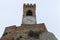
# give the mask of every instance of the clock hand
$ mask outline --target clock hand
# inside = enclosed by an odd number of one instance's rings
[[[28,20],[32,22],[34,22],[30,19],[26,19]]]

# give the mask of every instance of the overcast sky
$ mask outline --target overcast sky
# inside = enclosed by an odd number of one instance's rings
[[[26,3],[26,4],[29,3],[29,4],[32,3],[32,4],[36,3],[36,11],[37,21],[38,25],[40,23],[45,23],[46,27],[48,31],[54,33],[54,35],[58,38],[56,39],[60,40],[60,30],[59,32],[60,28],[60,0],[0,0],[0,37],[1,37],[5,29],[5,27],[12,26],[12,25],[21,26],[22,19],[23,11],[23,4]]]

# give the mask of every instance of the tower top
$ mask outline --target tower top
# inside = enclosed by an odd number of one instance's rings
[[[31,8],[35,8],[36,6],[36,4],[31,4],[27,3],[29,4],[24,4],[23,7],[25,8],[26,7]]]

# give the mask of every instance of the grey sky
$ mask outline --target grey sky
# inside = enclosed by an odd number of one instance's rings
[[[36,3],[36,7],[37,5],[36,9],[37,23],[45,23],[46,27],[50,33],[51,32],[55,34],[55,35],[58,39],[59,40],[60,40],[60,31],[59,33],[60,27],[60,0],[0,0],[0,37],[1,37],[5,29],[5,27],[9,26],[14,25],[20,26],[22,21],[23,9],[23,3],[32,3],[32,4]]]

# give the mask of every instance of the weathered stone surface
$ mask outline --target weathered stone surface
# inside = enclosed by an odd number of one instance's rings
[[[54,35],[54,34],[49,32],[45,32],[41,34],[40,34],[38,39],[37,39],[33,37],[28,37],[26,38],[22,37],[24,38],[19,38],[19,40],[57,40],[57,39]],[[16,40],[16,39],[15,38],[15,40]]]
[[[55,34],[48,32],[47,32],[40,34],[40,35],[39,39],[42,40],[57,40],[57,38],[53,35]]]
[[[37,39],[33,37],[28,37],[27,33],[28,34],[28,32],[29,30],[27,30],[25,29],[25,30],[22,30],[20,29],[20,30],[18,30],[16,29],[15,31],[13,27],[13,30],[11,29],[12,32],[10,32],[9,28],[8,30],[4,31],[8,33],[9,32],[9,34],[7,35],[2,37],[1,40],[11,40],[14,39],[14,40],[17,40],[17,38],[19,38],[19,40],[57,40],[56,37],[54,36],[55,35],[49,32],[46,31],[40,34],[39,34],[39,38]],[[19,38],[20,36],[22,36],[22,38]],[[37,26],[38,29],[40,26],[39,27]],[[33,31],[36,32],[33,30]],[[33,27],[33,26],[32,26]],[[42,26],[43,27],[43,26]],[[24,28],[24,27],[23,27]],[[26,28],[26,27],[25,27]],[[35,28],[34,28],[35,29]]]
[[[39,35],[39,39],[33,38],[27,39],[30,40],[57,40],[57,39],[54,35],[54,34],[49,32],[45,32]]]

